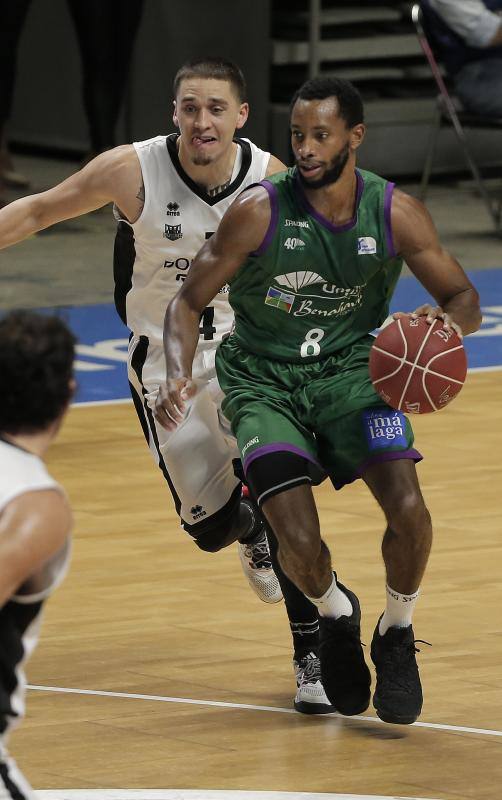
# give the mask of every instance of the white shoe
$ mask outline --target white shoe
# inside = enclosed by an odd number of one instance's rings
[[[238,551],[243,571],[252,589],[263,602],[270,603],[279,603],[283,598],[282,591],[272,566],[268,541],[263,527],[255,539],[246,543],[238,543]]]
[[[297,685],[297,691],[294,703],[294,707],[298,712],[306,714],[325,714],[332,713],[336,711],[335,707],[331,705],[325,693],[321,680],[320,662],[318,656],[313,652],[309,652],[298,661],[294,660],[293,663]]]

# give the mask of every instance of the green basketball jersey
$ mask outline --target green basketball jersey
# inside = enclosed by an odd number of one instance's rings
[[[240,268],[230,283],[229,299],[235,313],[235,329],[231,336],[243,349],[283,361],[314,361],[344,349],[361,340],[382,323],[388,314],[389,303],[402,267],[402,259],[397,257],[393,249],[390,215],[393,184],[367,171],[356,170],[357,188],[354,219],[338,227],[319,214],[309,203],[294,169],[272,176],[261,183],[269,193],[271,208],[271,222],[262,245]]]

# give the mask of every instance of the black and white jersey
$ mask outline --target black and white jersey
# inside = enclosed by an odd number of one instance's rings
[[[261,150],[247,139],[235,139],[239,146],[229,187],[213,197],[187,175],[180,163],[177,151],[177,134],[160,136],[134,144],[140,162],[145,192],[144,208],[138,220],[133,225],[121,218],[119,210],[115,207],[115,215],[119,222],[115,243],[114,259],[115,299],[117,309],[122,319],[136,336],[146,336],[152,344],[162,345],[163,327],[166,306],[179,289],[190,267],[192,260],[206,240],[214,233],[224,213],[232,202],[246,187],[263,179],[269,162],[270,154]],[[224,286],[201,317],[199,349],[213,348],[231,328],[234,315],[228,302],[228,289]]]
[[[23,667],[35,648],[38,640],[43,602],[61,582],[66,574],[70,552],[69,536],[66,543],[44,567],[40,591],[35,594],[24,593],[22,586],[0,610],[0,738],[24,716],[26,683]],[[0,516],[8,503],[27,492],[50,489],[64,491],[49,474],[42,460],[37,456],[0,439]]]

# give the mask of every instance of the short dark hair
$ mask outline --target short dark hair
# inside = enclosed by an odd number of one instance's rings
[[[55,316],[22,310],[7,313],[0,321],[0,431],[9,434],[34,433],[44,430],[61,416],[72,395],[71,382],[76,339],[64,322]]]
[[[297,100],[321,100],[332,96],[337,99],[339,107],[339,115],[345,120],[347,127],[351,128],[356,125],[364,122],[364,110],[361,95],[354,85],[346,79],[325,77],[317,77],[308,80],[297,90],[292,99],[290,107],[290,114]]]
[[[176,98],[181,82],[188,78],[198,78],[222,80],[230,83],[240,103],[247,102],[247,88],[245,79],[241,70],[234,62],[220,57],[205,56],[199,58],[193,59],[185,63],[176,73],[173,83],[173,93]]]

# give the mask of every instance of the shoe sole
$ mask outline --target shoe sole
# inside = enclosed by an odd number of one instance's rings
[[[357,708],[349,708],[344,710],[340,708],[337,709],[339,713],[345,716],[354,716],[362,714],[363,712],[367,710],[370,704],[370,699],[366,702],[365,700],[364,704]]]
[[[247,575],[245,575],[247,581],[249,586],[258,599],[262,602],[269,604],[276,604],[282,602],[284,598],[283,597],[282,593],[279,595],[266,596],[259,591],[256,585],[251,581]]]
[[[333,706],[322,704],[310,703],[303,701],[294,701],[294,707],[297,712],[307,715],[324,715],[334,713],[338,710]]]
[[[379,718],[383,721],[390,724],[409,725],[414,723],[418,719],[418,715],[414,716],[400,716],[390,713],[381,710],[376,708],[376,713]]]

